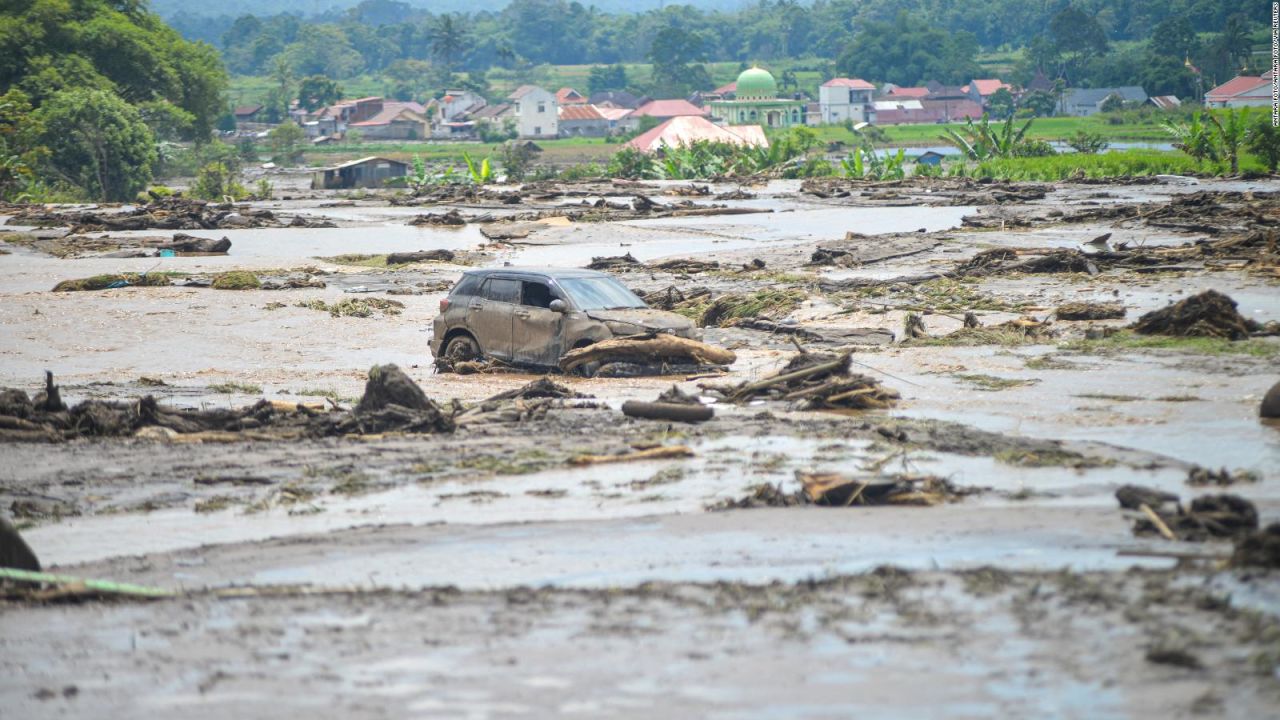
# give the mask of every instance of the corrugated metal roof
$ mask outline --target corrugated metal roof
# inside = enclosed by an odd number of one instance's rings
[[[1205,99],[1225,100],[1245,93],[1254,90],[1258,87],[1269,83],[1269,79],[1264,76],[1237,76],[1231,80],[1208,91],[1205,95]]]
[[[408,112],[418,116],[418,119],[425,122],[426,118],[422,117],[423,111],[422,106],[415,102],[400,102],[392,101],[385,103],[382,110],[367,120],[351,124],[352,127],[362,127],[388,125],[400,117],[402,113]]]
[[[896,87],[888,93],[885,97],[920,98],[928,97],[929,91],[927,87]]]
[[[739,145],[768,147],[768,141],[761,126],[735,126],[729,127],[717,126],[702,116],[677,116],[638,136],[627,143],[628,146],[643,152],[653,152],[665,147],[679,147],[688,145],[698,141],[721,142]]]
[[[407,166],[407,163],[376,156],[371,156],[342,163],[322,169],[324,171],[330,171],[343,169],[372,162],[382,162],[400,165]]]
[[[563,121],[602,121],[606,119],[594,106],[588,105],[569,105],[559,107],[559,119]]]
[[[1012,87],[1006,83],[998,79],[976,79],[962,88],[966,93],[971,88],[975,86],[980,96],[985,97],[994,93],[1002,88],[1012,90]]]

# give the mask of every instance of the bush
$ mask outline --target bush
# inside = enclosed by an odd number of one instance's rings
[[[1077,152],[1083,154],[1095,154],[1101,152],[1109,147],[1109,143],[1100,134],[1090,133],[1084,130],[1078,130],[1071,138],[1067,139],[1066,143]]]
[[[240,180],[239,170],[234,170],[222,162],[212,162],[201,168],[190,191],[192,196],[203,199],[220,201],[228,197],[236,200],[245,199],[250,195]]]

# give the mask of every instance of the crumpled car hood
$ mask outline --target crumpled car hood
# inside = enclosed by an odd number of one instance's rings
[[[609,310],[590,310],[588,315],[594,319],[610,323],[616,334],[634,334],[646,332],[645,328],[672,331],[676,334],[688,337],[695,329],[695,324],[689,318],[672,312],[648,308],[639,309]],[[642,327],[631,326],[627,323],[635,323]]]

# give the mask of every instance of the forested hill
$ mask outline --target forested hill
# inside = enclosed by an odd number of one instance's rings
[[[270,15],[286,13],[312,18],[320,16],[335,17],[357,6],[365,6],[365,12],[381,15],[386,21],[395,22],[411,19],[414,14],[425,11],[433,13],[499,11],[511,0],[318,0],[226,0],[216,3],[194,3],[189,0],[150,0],[151,8],[168,21],[176,17],[202,17],[237,16],[245,14]],[[680,4],[692,6],[701,9],[734,9],[748,4],[750,0],[693,0],[681,3],[668,0],[593,0],[583,3],[607,12],[637,12]]]

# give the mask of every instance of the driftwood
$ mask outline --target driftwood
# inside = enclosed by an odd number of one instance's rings
[[[736,355],[731,351],[694,340],[667,334],[652,334],[610,339],[568,352],[561,359],[559,364],[562,371],[567,373],[587,364],[597,362],[633,362],[638,364],[673,363],[708,365],[730,365],[736,361]]]
[[[686,446],[662,446],[643,450],[639,450],[618,455],[581,455],[571,458],[569,463],[573,465],[587,465],[626,462],[644,460],[680,458],[692,457],[695,453]]]

